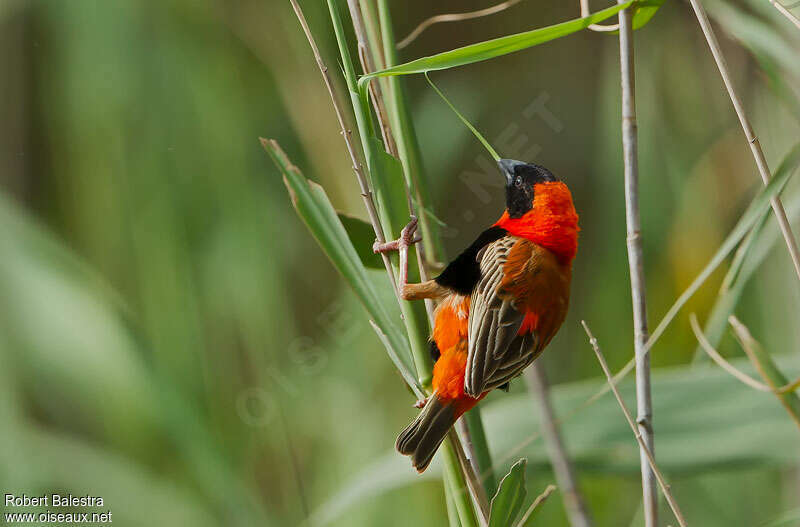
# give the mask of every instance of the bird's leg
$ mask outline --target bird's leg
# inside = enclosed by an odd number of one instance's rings
[[[427,398],[417,400],[414,405],[414,407],[419,409],[423,408],[426,404],[428,400],[428,397],[425,397]]]
[[[402,230],[399,238],[390,242],[381,243],[376,241],[373,245],[373,251],[376,253],[383,253],[398,250],[400,260],[399,265],[399,281],[398,288],[402,294],[407,285],[408,271],[408,247],[422,240],[420,236],[415,236],[418,222],[417,218],[412,215],[411,220]]]
[[[416,216],[411,216],[411,221],[402,229],[400,238],[389,242],[381,243],[376,241],[373,246],[373,250],[376,254],[397,250],[399,254],[399,282],[398,287],[401,298],[405,300],[434,299],[448,295],[448,291],[434,280],[429,280],[425,282],[416,284],[408,284],[408,247],[422,240],[420,236],[415,236],[417,225],[417,220]]]

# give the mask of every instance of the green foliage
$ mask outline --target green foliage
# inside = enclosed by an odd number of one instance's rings
[[[321,186],[304,178],[300,171],[289,160],[275,141],[262,140],[263,145],[283,175],[284,181],[295,209],[330,260],[361,301],[371,318],[386,338],[382,339],[392,360],[408,384],[422,394],[421,388],[417,384],[404,352],[407,348],[407,340],[395,325],[366,275],[366,270],[338,215]]]
[[[489,527],[506,527],[513,524],[523,505],[527,494],[525,483],[525,469],[527,461],[523,458],[516,462],[511,468],[508,474],[501,479],[497,492],[491,501],[491,508],[489,522]]]
[[[791,150],[770,182],[760,190],[741,217],[733,229],[708,263],[697,276],[690,285],[678,298],[669,309],[650,336],[647,343],[647,348],[652,347],[680,310],[708,278],[722,263],[725,259],[754,226],[760,222],[770,205],[770,201],[774,196],[778,196],[788,182],[800,160],[800,143]]]
[[[650,21],[666,0],[640,0],[636,2],[635,9],[632,19],[632,28],[636,30],[640,29]]]
[[[763,210],[759,219],[755,221],[750,232],[737,251],[736,255],[720,289],[719,294],[705,325],[704,333],[712,347],[718,346],[726,330],[728,323],[728,318],[734,311],[748,282],[754,273],[758,269],[776,240],[776,236],[767,238],[766,234],[765,223],[771,213],[767,210]],[[800,162],[800,145],[796,145],[786,156],[774,174],[773,178],[782,178],[791,177]],[[703,360],[707,355],[698,347],[695,353],[697,360]],[[797,207],[791,206],[790,212]],[[773,223],[772,228],[778,229]]]
[[[398,75],[417,74],[447,69],[480,62],[526,49],[559,38],[566,36],[586,28],[590,25],[607,19],[634,3],[631,1],[605,9],[584,18],[580,18],[542,28],[470,45],[434,55],[425,57],[362,76],[359,80],[359,85],[362,92],[368,81],[375,78]]]
[[[653,371],[654,409],[654,414],[658,416],[658,463],[662,471],[669,476],[709,473],[721,467],[786,466],[794,463],[797,431],[769,393],[757,393],[716,368],[696,370],[688,366]],[[604,383],[603,379],[553,386],[552,395],[557,414],[562,416],[562,432],[576,467],[582,474],[627,474],[633,476],[640,470],[638,446],[626,422],[621,418],[617,402],[609,394],[578,414],[571,413]],[[495,463],[503,463],[510,457],[526,456],[529,478],[549,468],[549,460],[539,440],[539,415],[535,414],[528,393],[514,396],[499,396],[482,409]],[[321,526],[329,523],[350,508],[391,489],[414,483],[418,478],[395,453],[391,452],[368,467],[343,486],[341,490],[318,509],[315,518]],[[619,387],[623,397],[630,402],[635,398],[633,382],[625,382]],[[745,358],[732,362],[740,370],[752,372],[753,368]],[[784,372],[800,372],[797,363],[789,368],[787,360],[778,360]],[[380,473],[380,486],[372,487],[367,483],[373,480]],[[438,468],[436,459],[426,475]]]
[[[436,466],[420,477],[390,448],[396,434],[415,414],[408,390],[385,355],[354,292],[330,265],[286,199],[286,188],[254,138],[275,136],[308,178],[320,183],[339,211],[363,217],[363,206],[320,75],[288,2],[174,0],[159,6],[137,0],[109,2],[6,2],[0,10],[5,95],[0,101],[0,180],[0,482],[6,490],[102,492],[120,525],[298,525],[361,472],[373,468],[357,493],[372,492],[332,522],[338,527],[402,524],[439,527],[447,522]],[[576,320],[592,320],[614,365],[630,357],[630,314],[619,147],[618,48],[613,38],[582,32],[549,45],[447,73],[447,94],[501,152],[520,158],[530,151],[571,186],[582,225],[568,320],[542,357],[555,382],[558,413],[565,417],[601,385],[597,381],[575,382],[596,375],[597,367]],[[736,222],[756,175],[726,94],[702,38],[677,38],[699,33],[683,3],[666,4],[636,43],[640,119],[642,224],[651,315],[666,311]],[[796,464],[797,432],[773,396],[711,383],[706,391],[661,379],[695,347],[687,324],[672,323],[655,352],[657,453],[693,526],[758,525],[788,509],[782,525],[796,524],[797,500],[784,473]],[[703,1],[718,30],[745,107],[773,168],[798,136],[796,52],[800,33],[765,0]],[[421,78],[402,78],[419,139],[431,192],[426,218],[442,217],[445,249],[455,255],[502,211],[502,197],[478,159],[487,157]],[[567,420],[567,447],[577,452],[579,477],[597,525],[631,525],[639,493],[637,449],[616,408],[603,401]],[[770,213],[736,276],[750,275],[735,309],[770,352],[797,350],[795,281]],[[528,456],[527,487],[539,489],[552,481],[531,401],[512,385],[512,394],[486,398],[487,425],[498,468]],[[504,15],[438,27],[414,43],[402,61],[573,17],[578,5],[523,2]],[[341,67],[325,4],[300,0],[336,86]],[[386,273],[366,268],[366,276],[400,332],[404,331]],[[437,2],[395,12],[398,32],[442,11]],[[536,525],[568,524],[555,494],[538,510]],[[711,287],[700,289],[686,308],[705,314],[718,299]],[[790,216],[797,222],[796,180],[785,193]],[[398,228],[407,220],[403,193],[399,195]],[[695,372],[682,368],[674,373],[691,381]],[[799,371],[778,360],[785,376]],[[257,393],[244,410],[241,395]]]

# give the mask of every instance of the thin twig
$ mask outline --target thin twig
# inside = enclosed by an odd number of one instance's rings
[[[456,423],[457,433],[467,459],[473,471],[476,475],[476,479],[480,482],[488,501],[488,493],[486,492],[483,478],[477,475],[481,474],[481,469],[478,462],[475,446],[472,440],[472,436],[468,424],[464,418],[460,418]]]
[[[585,321],[581,321],[582,324],[603,371],[611,388],[640,447],[640,449],[646,456],[647,461],[654,474],[661,489],[678,522],[682,527],[686,527],[687,524],[677,503],[671,492],[671,489],[657,465],[655,460],[642,435],[625,404],[617,388],[612,381],[612,376],[604,356],[599,347],[598,341],[594,336]]]
[[[720,355],[707,339],[700,328],[696,315],[693,312],[690,316],[690,324],[701,347],[719,366],[746,385],[759,391],[772,393],[780,395],[794,391],[800,388],[800,378],[797,379],[778,388],[774,388],[759,381],[739,370]]]
[[[366,177],[352,141],[352,133],[346,126],[343,111],[340,106],[336,91],[327,67],[324,62],[306,20],[302,10],[296,0],[290,0],[297,17],[311,47],[316,61],[322,75],[328,92],[331,98],[336,115],[353,167],[374,233],[378,242],[385,243],[385,237]],[[394,272],[388,254],[382,254],[381,256],[399,303],[403,301],[400,297]]]
[[[587,27],[592,31],[601,32],[610,32],[619,30],[620,27],[619,24],[602,25],[600,24],[593,24]],[[580,5],[581,17],[585,18],[591,14],[589,4],[589,0],[580,0]]]
[[[469,12],[461,13],[440,14],[429,18],[420,23],[409,35],[396,44],[397,50],[402,49],[408,46],[428,28],[437,23],[450,22],[454,22],[484,17],[501,12],[519,3],[522,0],[508,0],[499,4],[479,10]]]
[[[627,247],[632,299],[636,372],[637,423],[646,448],[641,449],[640,458],[642,477],[643,505],[646,527],[656,527],[658,510],[657,493],[653,472],[648,465],[646,452],[654,452],[654,438],[652,422],[652,406],[650,380],[650,355],[646,347],[648,335],[644,267],[639,208],[638,177],[638,146],[635,95],[635,76],[632,19],[632,10],[628,8],[619,12],[619,32],[622,114],[622,131],[627,237]]]
[[[540,362],[537,361],[526,370],[525,376],[541,415],[541,427],[550,460],[558,485],[562,489],[563,501],[571,527],[590,527],[592,523],[585,502],[578,486],[573,465],[566,450],[556,419],[550,398],[549,386]]]
[[[784,6],[775,0],[768,0],[776,9],[788,19],[796,26],[800,29],[800,20]]]
[[[555,485],[551,484],[546,487],[546,488],[532,503],[517,523],[515,527],[523,527],[536,509],[546,501],[547,499],[557,488]]]
[[[689,0],[720,73],[751,150],[764,185],[767,185],[771,178],[771,173],[759,141],[746,115],[742,104],[736,92],[723,54],[705,11],[699,0]],[[795,239],[780,198],[776,196],[771,199],[771,205],[784,238],[798,278],[800,278],[800,250]]]

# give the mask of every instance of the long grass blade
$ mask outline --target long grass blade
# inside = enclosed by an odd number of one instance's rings
[[[498,57],[526,49],[576,32],[586,28],[590,25],[606,20],[632,4],[633,0],[599,11],[587,17],[579,18],[550,26],[474,44],[415,60],[363,76],[358,80],[361,91],[368,81],[374,78],[398,75],[418,74],[427,72],[447,69],[475,63]]]
[[[485,138],[455,107],[438,87],[433,82],[426,71],[425,76],[427,81],[434,90],[463,123],[482,144],[496,161],[499,161],[501,157]]]

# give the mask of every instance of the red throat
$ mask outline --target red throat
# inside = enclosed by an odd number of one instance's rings
[[[533,205],[532,209],[519,218],[510,218],[507,209],[495,224],[513,235],[525,238],[538,244],[554,253],[562,264],[570,264],[577,252],[578,224],[578,216],[574,208],[570,191],[562,181],[541,183],[535,184]]]

